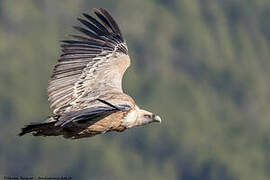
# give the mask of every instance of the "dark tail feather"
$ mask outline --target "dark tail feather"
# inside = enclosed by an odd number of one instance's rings
[[[18,135],[20,136],[24,136],[22,135],[33,132],[32,134],[35,136],[41,136],[39,135],[48,136],[53,136],[60,135],[59,131],[58,130],[59,128],[53,125],[57,122],[55,121],[53,121],[51,122],[35,123],[28,125],[25,126]]]

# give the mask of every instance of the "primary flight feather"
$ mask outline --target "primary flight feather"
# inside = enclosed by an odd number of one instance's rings
[[[53,110],[53,115],[51,115],[47,121],[41,123],[31,124],[24,127],[19,135],[21,136],[31,132],[35,136],[55,136],[62,135],[66,138],[76,139],[86,137],[90,137],[95,135],[112,131],[122,132],[126,129],[155,122],[161,122],[160,117],[138,107],[132,98],[123,92],[122,87],[122,78],[126,70],[130,65],[130,59],[128,55],[128,48],[117,24],[110,14],[103,8],[94,9],[97,19],[87,14],[83,14],[84,18],[77,18],[84,27],[75,26],[73,27],[83,35],[71,35],[73,40],[62,41],[61,47],[63,53],[54,69],[47,89],[50,105]]]

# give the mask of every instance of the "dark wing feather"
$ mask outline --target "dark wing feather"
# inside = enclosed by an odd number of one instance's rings
[[[106,9],[101,8],[99,10],[103,16],[106,16],[104,17],[108,20],[107,21],[110,25],[110,27],[112,27],[113,32],[119,36],[121,39],[122,37],[122,35],[120,30],[117,24],[110,14],[105,10]],[[123,40],[122,38],[121,40]]]
[[[72,107],[78,102],[85,101],[81,98],[89,97],[93,100],[101,96],[106,98],[106,94],[110,93],[110,91],[122,92],[121,82],[123,74],[130,63],[127,47],[117,24],[110,14],[105,9],[99,8],[101,9],[94,9],[94,12],[100,20],[98,20],[87,14],[82,15],[87,19],[78,18],[78,22],[82,23],[83,27],[77,26],[73,27],[84,35],[71,35],[75,40],[63,40],[61,45],[63,53],[54,69],[49,83],[48,90],[49,101],[51,106],[56,114],[60,108],[62,112],[65,107],[69,107],[68,111],[72,111]]]
[[[96,27],[96,26],[85,20],[80,18],[78,18],[78,22],[79,21],[84,25],[93,31],[100,36],[104,36],[107,35],[107,32],[105,32]]]
[[[109,35],[110,34],[106,28],[94,18],[90,16],[87,14],[83,13],[84,16],[92,23],[99,29],[107,35]]]
[[[114,105],[114,107],[108,106],[110,107],[100,106],[99,107],[87,108],[82,110],[71,112],[69,112],[61,116],[59,120],[55,123],[55,126],[66,127],[73,123],[82,123],[89,122],[93,120],[97,121],[98,120],[103,118],[115,112],[120,111],[124,112],[130,109],[131,108],[129,105],[125,104],[122,104],[118,105]]]

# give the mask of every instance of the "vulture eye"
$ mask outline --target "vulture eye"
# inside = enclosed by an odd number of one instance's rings
[[[147,114],[143,116],[146,118],[149,118],[150,120],[151,116],[152,115]]]

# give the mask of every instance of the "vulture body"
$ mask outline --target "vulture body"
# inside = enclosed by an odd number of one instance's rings
[[[33,123],[24,127],[19,135],[21,136],[27,133],[31,133],[35,136],[57,136],[62,135],[66,138],[76,139],[80,138],[89,137],[99,134],[114,131],[122,132],[126,129],[155,122],[161,122],[160,117],[138,107],[133,99],[122,91],[122,78],[126,70],[130,65],[130,59],[128,55],[128,48],[117,24],[110,14],[103,8],[94,9],[97,19],[87,14],[83,14],[84,18],[77,18],[84,27],[74,26],[76,30],[84,35],[71,35],[74,39],[62,41],[61,47],[63,53],[54,69],[47,89],[50,105],[53,110],[53,114],[45,122],[39,123]]]

